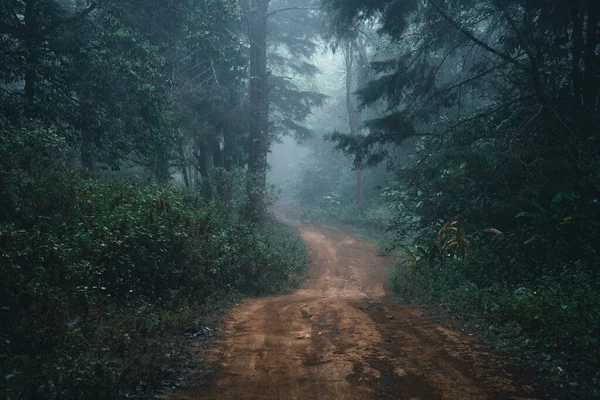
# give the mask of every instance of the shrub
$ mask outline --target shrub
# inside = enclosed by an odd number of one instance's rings
[[[600,274],[590,271],[589,267],[580,265],[565,265],[560,273],[553,275],[544,275],[526,280],[509,280],[494,267],[506,261],[505,257],[495,257],[486,246],[477,247],[475,242],[466,261],[443,254],[431,255],[422,250],[407,248],[405,259],[398,264],[391,277],[394,292],[405,301],[427,305],[440,306],[447,312],[458,314],[486,335],[500,348],[526,364],[537,366],[541,372],[551,380],[561,383],[565,389],[564,395],[570,398],[597,398],[600,379],[599,342],[597,333],[600,329]]]
[[[358,206],[353,204],[343,204],[319,207],[304,207],[302,216],[304,220],[314,223],[341,223],[370,228],[374,230],[385,231],[390,225],[393,220],[393,215],[390,209],[386,204],[374,203],[362,206]]]
[[[2,390],[6,398],[38,397],[114,398],[137,386],[156,385],[178,373],[184,350],[175,335],[201,323],[197,316],[235,296],[280,292],[295,287],[307,262],[306,250],[297,232],[271,219],[256,225],[247,223],[237,215],[236,205],[229,207],[195,198],[173,187],[156,185],[141,186],[115,179],[111,182],[84,179],[71,171],[64,145],[52,132],[33,126],[21,128],[18,134],[5,134],[0,145],[1,166],[0,185],[2,208],[0,212],[0,323],[0,346]]]

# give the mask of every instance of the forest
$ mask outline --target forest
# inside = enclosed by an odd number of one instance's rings
[[[441,320],[462,320],[464,335],[480,337],[499,356],[530,374],[541,394],[525,398],[589,399],[600,397],[600,3],[595,0],[4,0],[0,1],[0,392],[2,398],[152,398],[157,392],[188,387],[192,370],[205,369],[186,338],[198,334],[207,340],[222,329],[223,316],[257,298],[278,299],[319,286],[315,268],[351,252],[371,251],[358,240],[374,244],[394,265],[385,271],[385,307],[411,307]],[[420,384],[419,395],[391,391],[383,373],[372,383],[374,398],[499,398],[482,396],[435,397]],[[326,242],[340,247],[334,257],[316,247]],[[322,340],[330,338],[322,326],[309,340]],[[311,297],[289,298],[316,307]],[[370,398],[322,394],[314,398]],[[368,290],[356,298],[380,299]],[[299,316],[303,324],[319,310]],[[237,357],[228,347],[220,358]],[[294,345],[310,337],[294,334]]]

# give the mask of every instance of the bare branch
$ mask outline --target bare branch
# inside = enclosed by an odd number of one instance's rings
[[[220,85],[219,82],[216,69],[215,68],[214,63],[212,57],[210,61],[213,73],[213,76],[215,80],[215,82],[218,86]]]
[[[267,14],[267,18],[272,16],[286,11],[297,10],[315,10],[315,8],[307,7],[299,7],[295,6],[297,7],[290,7],[277,10],[275,10]]]

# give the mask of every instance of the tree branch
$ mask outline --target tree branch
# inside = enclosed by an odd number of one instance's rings
[[[520,69],[532,75],[532,69],[526,65],[520,62],[516,59],[491,47],[491,46],[474,36],[472,32],[462,26],[439,7],[434,0],[429,0],[429,2],[444,19],[450,24],[459,30],[468,38],[475,43],[489,52],[499,57],[505,61],[514,65]]]
[[[307,7],[299,7],[295,6],[297,7],[290,7],[277,10],[275,10],[267,14],[267,18],[272,16],[286,11],[297,10],[315,10],[315,8]]]
[[[535,88],[538,93],[538,97],[542,103],[545,103],[544,98],[540,76],[538,68],[538,61],[535,57],[533,52],[531,48],[523,36],[519,28],[507,9],[498,5],[509,24],[516,34],[521,46],[524,50],[529,59],[531,65],[530,72],[534,81]]]
[[[477,75],[473,76],[458,83],[441,89],[437,91],[429,97],[426,101],[427,103],[434,98],[434,97],[465,85],[469,83],[477,80],[495,71],[496,70],[508,65],[508,62],[504,62],[489,69]]]
[[[94,3],[88,7],[78,14],[72,16],[68,18],[65,18],[54,21],[51,25],[40,31],[39,36],[43,36],[51,32],[59,27],[59,26],[72,23],[77,21],[83,18],[89,14],[97,8],[97,4]]]
[[[473,116],[463,120],[453,125],[440,134],[438,136],[443,136],[461,126],[465,124],[478,119],[487,117],[503,109],[511,106],[519,102],[530,99],[535,96],[524,96],[526,97],[521,97],[507,103],[504,103],[490,110],[483,113],[476,114]]]
[[[484,118],[496,113],[501,110],[505,108],[509,107],[519,102],[533,98],[536,96],[531,95],[529,96],[521,97],[507,103],[504,103],[492,109],[485,112],[476,114],[468,118],[462,120],[451,126],[445,130],[441,133],[432,133],[418,132],[411,134],[400,134],[402,133],[394,134],[388,133],[384,136],[404,136],[408,137],[419,136],[425,136],[442,137],[463,125],[478,119]],[[364,137],[368,137],[369,135]]]

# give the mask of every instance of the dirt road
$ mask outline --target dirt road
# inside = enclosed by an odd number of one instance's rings
[[[394,399],[463,399],[534,398],[529,387],[520,383],[500,358],[492,354],[469,335],[448,329],[420,315],[420,311],[384,300],[386,271],[395,264],[392,259],[379,256],[375,246],[363,242],[341,229],[325,226],[301,225],[299,229],[311,252],[311,262],[303,288],[291,294],[247,300],[232,310],[211,351],[212,361],[218,364],[216,381],[210,388],[202,387],[174,398],[187,399]]]

